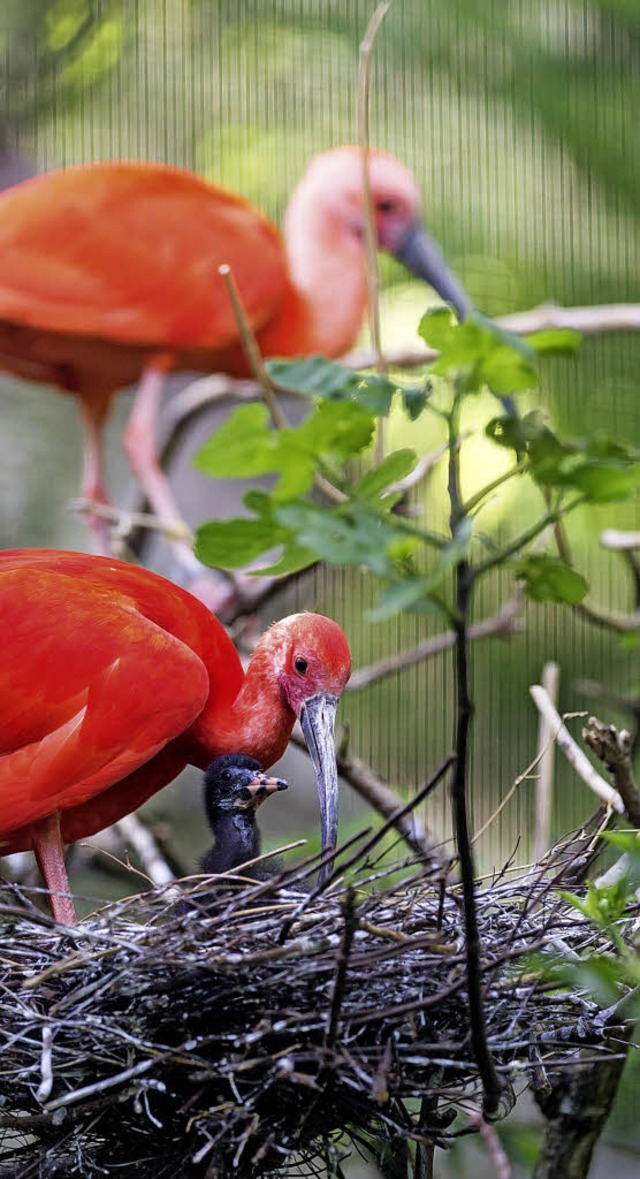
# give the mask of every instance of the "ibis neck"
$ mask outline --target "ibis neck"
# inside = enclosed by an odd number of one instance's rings
[[[361,326],[366,304],[366,289],[362,241],[357,235],[327,216],[326,210],[318,209],[315,197],[303,179],[294,192],[285,215],[284,232],[290,279],[292,284],[292,312],[297,302],[296,352],[318,352],[330,356],[341,356],[353,346]]]
[[[246,753],[253,757],[266,769],[282,756],[289,740],[295,719],[295,715],[283,697],[273,662],[268,639],[265,635],[253,656],[243,683],[234,701],[225,710],[215,709],[208,715],[202,714],[191,731],[197,742],[197,751],[191,755],[193,762],[203,768],[214,758],[226,753]]]
[[[219,873],[232,871],[248,861],[260,855],[260,835],[254,812],[233,811],[221,813],[213,827],[215,842],[214,846],[202,859],[202,871],[209,873]]]

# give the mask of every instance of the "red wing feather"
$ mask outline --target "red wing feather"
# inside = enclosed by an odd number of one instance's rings
[[[148,761],[170,740],[188,729],[207,701],[209,676],[200,658],[190,647],[140,613],[131,600],[50,570],[8,568],[0,566],[0,615],[3,625],[3,656],[0,668],[0,830],[7,832],[56,810],[84,802]]]
[[[10,189],[0,196],[0,321],[58,333],[74,333],[115,342],[169,349],[223,349],[237,341],[238,334],[231,306],[217,267],[225,263],[232,268],[250,323],[256,331],[274,316],[288,291],[287,267],[282,242],[275,228],[258,210],[238,196],[182,170],[154,164],[107,162],[41,176]]]

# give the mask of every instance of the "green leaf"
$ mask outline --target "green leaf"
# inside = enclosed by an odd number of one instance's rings
[[[400,481],[414,469],[417,459],[415,452],[407,449],[403,449],[390,454],[377,466],[368,471],[355,488],[355,494],[364,498],[374,498],[380,495],[390,484]]]
[[[583,899],[574,894],[560,890],[560,895],[570,904],[579,911],[599,929],[606,929],[622,917],[631,899],[631,895],[628,878],[626,874],[612,884],[598,886],[592,881],[587,881],[586,892]]]
[[[567,603],[573,605],[581,601],[588,591],[588,584],[582,576],[557,557],[533,554],[526,557],[516,563],[516,576],[524,582],[525,593],[534,600],[539,602],[550,601]]]
[[[271,428],[267,408],[258,402],[237,408],[205,444],[194,458],[194,466],[215,478],[244,478],[281,473],[273,493],[286,499],[305,493],[312,485],[315,472],[316,457],[305,436],[304,428],[310,429],[308,420],[296,429],[275,430]]]
[[[214,477],[249,477],[273,474],[278,476],[273,492],[274,499],[285,501],[304,495],[312,485],[317,467],[322,462],[339,464],[368,447],[374,431],[374,418],[357,403],[321,402],[297,428],[271,429],[266,407],[260,403],[239,407],[204,445],[194,459],[195,466]]]
[[[608,502],[626,498],[640,486],[640,464],[637,450],[611,439],[605,432],[599,432],[589,438],[569,441],[560,440],[545,426],[531,442],[528,453],[531,460],[533,477],[540,485],[569,488],[581,493],[589,502]]]
[[[420,614],[438,614],[451,623],[451,613],[436,592],[454,567],[467,556],[472,533],[472,520],[467,517],[461,521],[454,536],[440,551],[436,566],[430,574],[425,576],[396,580],[380,592],[376,605],[366,615],[373,621],[379,621],[403,611]]]
[[[535,354],[527,339],[520,337],[508,329],[500,325],[494,320],[475,308],[470,314],[466,322],[472,321],[483,330],[486,336],[492,338],[494,342],[493,347],[504,346],[516,353],[527,363],[535,363]]]
[[[586,442],[582,442],[580,446],[590,458],[613,459],[618,459],[628,463],[634,463],[640,461],[640,451],[634,445],[622,443],[603,430],[599,430],[587,438]]]
[[[386,416],[389,412],[393,398],[398,386],[387,377],[372,373],[357,372],[322,356],[315,355],[307,358],[288,360],[271,360],[266,363],[267,373],[277,385],[300,394],[341,402],[356,401],[372,413]]]
[[[286,539],[287,533],[277,522],[258,519],[237,518],[226,520],[206,522],[197,529],[194,548],[197,558],[210,567],[227,568],[239,568],[248,564]]]
[[[632,832],[603,832],[603,837],[616,848],[619,853],[624,854],[627,858],[627,871],[625,875],[629,892],[634,892],[640,885],[640,832],[634,831]]]
[[[535,352],[527,343],[475,310],[460,324],[456,323],[447,309],[439,309],[422,317],[418,331],[430,345],[439,349],[440,355],[429,368],[435,375],[454,376],[466,392],[474,392],[486,384],[497,394],[507,394],[529,388],[537,383],[536,360]]]
[[[418,419],[425,407],[431,390],[430,384],[427,382],[417,387],[402,387],[400,391],[402,399],[403,407],[410,421],[414,421]]]
[[[537,410],[528,412],[524,417],[514,417],[510,415],[504,415],[491,419],[485,430],[487,437],[497,444],[508,449],[515,449],[519,454],[524,453],[531,444],[546,428],[542,414]]]
[[[420,542],[416,539],[403,535],[387,517],[383,516],[365,501],[350,501],[331,509],[325,509],[313,504],[303,503],[280,505],[276,511],[277,520],[292,532],[300,545],[315,553],[318,558],[336,566],[363,566],[380,576],[389,575],[396,561],[414,549]]]
[[[510,347],[501,347],[493,350],[484,360],[481,367],[482,379],[491,387],[492,391],[498,394],[508,394],[529,389],[537,385],[538,379],[535,367]]]
[[[430,367],[430,371],[445,375],[455,370],[482,360],[493,348],[495,344],[495,339],[480,326],[473,318],[468,318],[464,323],[453,326],[451,338],[446,346],[441,348],[440,357]]]
[[[454,342],[457,325],[457,321],[452,311],[447,307],[434,307],[423,314],[418,326],[418,334],[430,348],[440,351],[447,349]]]
[[[562,329],[546,329],[535,332],[524,337],[527,344],[539,355],[554,354],[575,354],[579,348],[582,338],[580,333],[570,328]]]
[[[343,403],[321,402],[296,430],[290,429],[279,432],[287,436],[287,444],[293,448],[306,450],[315,458],[343,461],[359,453],[368,447],[372,440],[375,424],[373,416],[356,403],[347,402]]]
[[[626,499],[640,486],[640,465],[636,468],[603,462],[585,462],[571,472],[570,484],[574,489],[583,493],[590,502],[597,503],[610,502]]]
[[[376,605],[367,612],[367,618],[372,621],[382,621],[403,611],[422,615],[429,614],[438,614],[450,622],[450,615],[444,604],[437,598],[432,595],[432,583],[430,578],[416,578],[392,582],[380,592]]]
[[[557,979],[573,992],[578,991],[585,992],[592,996],[601,1008],[606,1009],[620,998],[620,986],[623,972],[619,963],[613,958],[606,955],[592,954],[580,962],[567,962],[560,964],[555,972]]]
[[[267,576],[278,576],[295,573],[316,564],[318,559],[315,552],[298,544],[292,533],[288,533],[287,538],[283,545],[283,551],[280,559],[268,566],[256,571],[256,575]]]
[[[268,427],[269,418],[267,409],[260,401],[236,408],[195,456],[193,461],[196,468],[217,478],[244,477],[267,474],[274,469],[271,456],[266,445],[277,436]]]

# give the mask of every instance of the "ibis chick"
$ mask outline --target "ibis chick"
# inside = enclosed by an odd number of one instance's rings
[[[207,819],[215,841],[213,846],[201,859],[201,871],[207,874],[220,874],[232,871],[260,856],[261,838],[256,819],[256,810],[271,794],[288,789],[287,782],[279,778],[267,776],[255,759],[245,755],[228,754],[215,759],[206,770],[204,782],[204,800]],[[252,865],[245,874],[254,879],[264,879],[269,873],[263,865]]]

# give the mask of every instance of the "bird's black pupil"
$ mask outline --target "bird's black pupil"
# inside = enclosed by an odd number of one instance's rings
[[[395,208],[395,202],[390,199],[383,200],[379,201],[377,205],[378,211],[384,213],[388,212],[392,212]]]
[[[295,668],[298,673],[302,675],[306,674],[308,664],[304,658],[299,657],[295,661]]]

